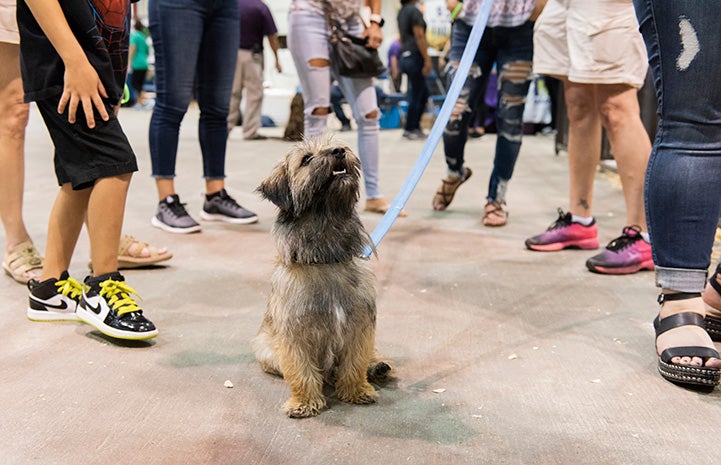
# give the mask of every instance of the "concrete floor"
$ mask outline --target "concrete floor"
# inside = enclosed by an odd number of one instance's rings
[[[149,113],[123,109],[121,119],[138,155],[141,169],[132,182],[124,230],[156,245],[167,245],[175,255],[167,267],[123,273],[143,297],[142,306],[161,331],[158,338],[148,343],[123,343],[106,338],[80,323],[34,323],[25,319],[26,289],[6,277],[0,279],[2,375],[0,379],[0,464],[534,464],[720,464],[714,444],[721,432],[720,390],[707,394],[688,391],[663,381],[657,373],[651,321],[657,310],[652,272],[620,277],[591,274],[584,267],[589,251],[529,252],[523,246],[524,239],[543,230],[555,219],[557,206],[567,207],[567,158],[554,155],[551,137],[526,137],[509,193],[510,222],[505,228],[489,229],[479,223],[495,141],[493,135],[469,142],[466,159],[476,174],[461,188],[448,212],[433,212],[429,205],[445,166],[439,149],[406,208],[409,217],[398,220],[379,248],[379,258],[370,263],[377,276],[378,302],[377,348],[396,363],[397,380],[381,389],[378,404],[360,407],[329,400],[329,408],[313,420],[289,420],[278,410],[289,394],[283,381],[260,372],[248,345],[261,324],[275,251],[269,235],[275,208],[252,192],[290,145],[278,138],[244,143],[238,130],[231,134],[227,165],[229,190],[243,205],[258,212],[262,221],[249,227],[207,223],[200,235],[171,235],[149,226],[156,204],[147,143]],[[34,108],[27,137],[26,222],[39,248],[44,251],[48,211],[56,193],[49,138]],[[193,215],[201,208],[201,166],[197,137],[197,111],[191,110],[182,129],[176,187]],[[381,185],[388,198],[394,197],[423,144],[402,140],[400,130],[382,131]],[[624,225],[623,195],[613,177],[597,175],[595,209],[603,243],[618,235]],[[70,273],[81,279],[87,271],[88,242],[83,232]],[[381,217],[363,213],[362,218],[370,232]],[[344,132],[338,136],[354,144],[355,138]],[[279,137],[282,128],[263,131]]]

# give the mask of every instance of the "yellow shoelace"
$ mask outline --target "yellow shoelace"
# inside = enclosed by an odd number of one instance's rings
[[[58,289],[58,292],[63,295],[75,300],[79,300],[80,296],[82,295],[83,289],[83,284],[76,280],[70,277],[66,278],[68,279],[56,281],[55,285]]]
[[[120,315],[140,310],[140,308],[132,297],[131,295],[134,295],[140,298],[137,292],[123,281],[117,281],[109,279],[100,283],[101,290],[100,295],[108,299],[108,305],[112,307]]]

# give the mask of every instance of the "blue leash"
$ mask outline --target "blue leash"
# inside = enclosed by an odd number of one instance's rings
[[[461,59],[455,76],[452,82],[438,116],[417,160],[407,178],[385,214],[371,235],[371,239],[374,247],[378,246],[393,224],[417,185],[430,160],[434,151],[438,144],[468,74],[488,21],[493,0],[483,0],[480,11],[475,21]],[[363,253],[362,257],[369,258],[373,250],[367,246]]]

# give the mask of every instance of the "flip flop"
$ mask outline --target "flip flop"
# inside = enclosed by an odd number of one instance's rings
[[[462,177],[456,177],[444,178],[432,201],[433,209],[437,211],[443,211],[450,205],[458,188],[472,175],[472,171],[469,167],[464,167]]]
[[[672,363],[672,358],[688,356],[693,357],[699,357],[703,359],[714,358],[719,358],[719,354],[715,349],[701,346],[681,346],[666,348],[658,357],[658,370],[663,378],[673,383],[697,387],[713,387],[718,384],[721,377],[721,371],[717,368],[712,367],[683,365]],[[657,316],[654,321],[654,327],[657,338],[662,334],[672,329],[684,326],[696,326],[704,328],[704,319],[700,314],[693,312],[683,312],[661,319]],[[700,297],[700,293],[679,293],[659,296],[659,304],[666,300],[680,300],[690,298]]]

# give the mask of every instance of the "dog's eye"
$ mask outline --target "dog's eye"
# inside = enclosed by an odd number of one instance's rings
[[[305,166],[309,164],[313,157],[312,153],[309,153],[305,154],[301,161],[301,166]]]

